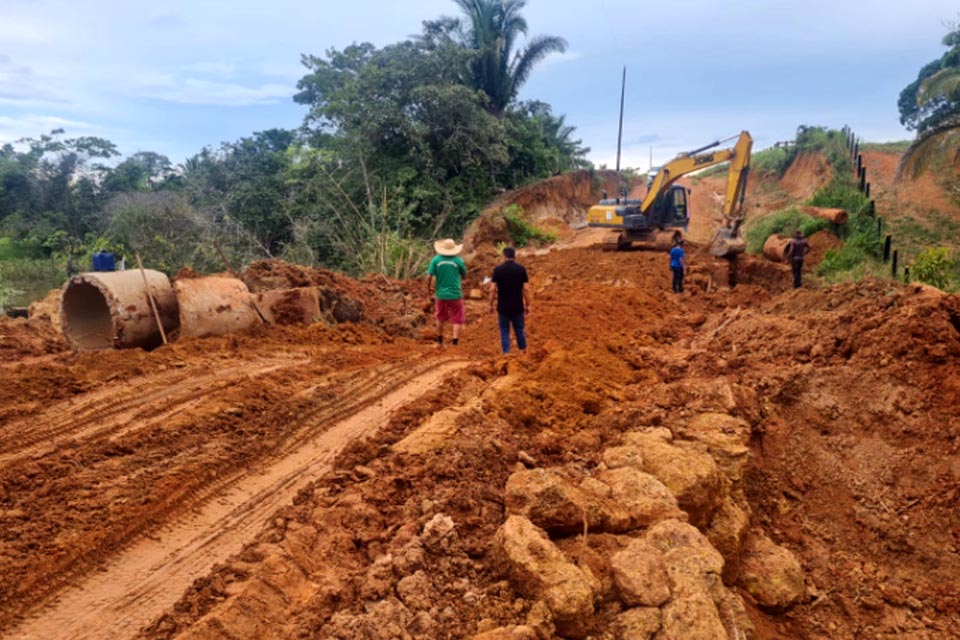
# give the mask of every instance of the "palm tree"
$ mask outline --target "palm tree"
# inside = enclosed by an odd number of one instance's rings
[[[914,175],[918,174],[941,152],[947,149],[954,140],[960,127],[960,113],[956,113],[945,118],[933,126],[918,133],[917,137],[906,150],[901,158],[897,170],[898,177],[908,172]],[[920,107],[936,101],[948,101],[956,103],[960,92],[960,67],[944,68],[923,81],[917,93],[917,102]]]
[[[929,72],[936,68],[936,62],[921,69],[920,76],[922,80],[916,90],[916,105],[929,115],[920,123],[917,137],[904,153],[897,168],[897,177],[907,172],[915,176],[924,170],[933,158],[949,148],[955,139],[960,128],[960,23],[947,24],[950,30],[941,43],[950,49],[940,58],[938,70],[924,78]],[[953,159],[960,158],[959,150]]]
[[[454,0],[466,17],[467,25],[461,23],[460,44],[476,53],[469,66],[470,82],[475,89],[483,91],[489,98],[487,109],[496,116],[502,115],[506,108],[515,98],[520,88],[528,79],[535,65],[553,53],[563,53],[568,43],[562,38],[551,36],[537,36],[529,39],[526,48],[521,51],[513,52],[518,36],[527,34],[528,25],[520,13],[527,0]]]

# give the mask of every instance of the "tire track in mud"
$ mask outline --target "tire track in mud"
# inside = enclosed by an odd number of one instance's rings
[[[113,434],[120,435],[149,427],[185,410],[193,403],[234,384],[239,379],[248,379],[307,363],[308,358],[270,358],[254,365],[249,362],[207,373],[200,373],[193,367],[170,374],[138,379],[132,384],[111,385],[86,394],[80,398],[58,403],[37,415],[8,425],[3,429],[7,434],[0,445],[0,468],[22,458],[35,458],[61,449],[67,442]]]
[[[206,574],[217,563],[240,551],[244,543],[251,540],[278,508],[290,502],[299,490],[314,478],[328,471],[336,455],[351,441],[371,435],[389,422],[391,412],[423,395],[451,373],[467,366],[469,361],[424,359],[389,364],[345,378],[356,386],[331,391],[333,398],[302,417],[304,434],[287,444],[283,455],[257,472],[234,474],[193,499],[194,514],[179,519],[138,540],[107,563],[103,570],[87,576],[66,589],[52,602],[4,636],[11,639],[42,638],[53,640],[62,639],[129,638],[175,603],[194,580]],[[300,393],[310,393],[324,386],[319,385]]]

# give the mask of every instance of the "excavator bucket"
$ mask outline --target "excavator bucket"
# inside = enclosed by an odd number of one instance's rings
[[[711,254],[717,257],[730,257],[744,252],[746,248],[746,242],[739,229],[721,228],[716,233],[710,244],[710,250]]]

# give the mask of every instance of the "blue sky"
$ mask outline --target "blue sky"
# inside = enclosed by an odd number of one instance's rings
[[[898,123],[897,96],[924,63],[941,56],[945,22],[958,19],[958,5],[944,0],[889,1],[675,0],[671,3],[628,0],[529,0],[525,13],[533,34],[559,35],[569,40],[568,52],[539,66],[520,96],[547,101],[575,127],[596,164],[615,163],[620,71],[625,63],[628,72],[623,165],[646,168],[652,144],[655,165],[679,152],[749,129],[759,149],[792,137],[798,124],[850,125],[867,140],[884,141],[910,137]],[[60,126],[70,135],[99,135],[114,141],[125,155],[144,150],[161,152],[177,163],[203,148],[269,128],[299,126],[306,110],[290,100],[302,71],[300,56],[367,40],[381,46],[420,32],[420,21],[457,13],[451,0],[390,1],[180,0],[152,3],[111,0],[0,0],[0,142],[36,136]]]

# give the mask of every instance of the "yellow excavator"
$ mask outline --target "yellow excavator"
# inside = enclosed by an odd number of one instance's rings
[[[730,163],[723,210],[724,222],[711,240],[711,251],[715,256],[729,257],[743,252],[746,246],[739,230],[744,219],[743,204],[749,170],[752,138],[746,130],[737,136],[713,143],[680,155],[660,168],[650,183],[647,194],[642,200],[621,198],[603,200],[588,210],[588,226],[601,227],[611,230],[602,241],[603,250],[620,250],[635,246],[658,249],[668,249],[676,237],[686,232],[689,224],[688,190],[674,182],[686,174],[725,162]],[[732,148],[711,150],[734,137],[738,140]]]

